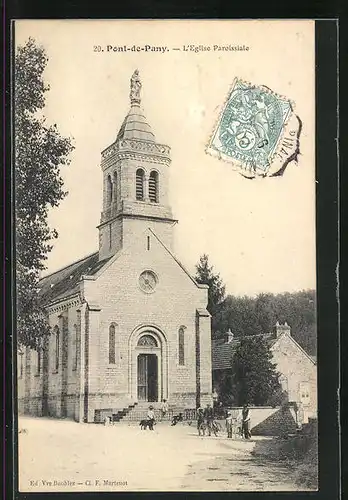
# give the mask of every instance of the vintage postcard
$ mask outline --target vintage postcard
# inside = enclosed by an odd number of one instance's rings
[[[14,23],[14,148],[17,299],[17,388],[19,492],[25,492],[250,491],[316,491],[318,487],[317,416],[315,168],[315,22],[310,20],[97,20],[19,20]]]

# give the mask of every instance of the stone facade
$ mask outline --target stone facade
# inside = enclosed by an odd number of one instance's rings
[[[317,409],[317,367],[315,362],[299,345],[293,338],[290,333],[290,327],[288,330],[280,333],[270,349],[273,355],[273,360],[276,364],[277,370],[281,375],[280,380],[283,390],[287,392],[289,401],[300,404],[308,416],[316,415]]]
[[[274,332],[262,335],[257,335],[252,338],[261,337],[268,345],[273,357],[273,361],[276,365],[276,369],[280,375],[279,380],[283,389],[287,394],[288,402],[297,404],[304,413],[304,422],[311,416],[316,416],[317,410],[317,366],[315,360],[305,352],[292,336],[290,326],[285,323],[284,325],[276,324]],[[214,344],[212,348],[212,365],[214,386],[218,389],[219,383],[223,371],[231,368],[233,355],[240,343],[240,339],[234,338],[233,334],[230,330],[226,335],[226,342],[219,344]]]
[[[197,284],[171,252],[174,220],[168,202],[168,170],[170,162],[168,146],[157,144],[138,103],[132,102],[132,107],[123,124],[115,142],[103,152],[101,165],[104,178],[104,195],[100,227],[99,251],[44,278],[40,284],[42,301],[48,313],[52,334],[41,352],[27,350],[18,358],[18,411],[32,414],[71,418],[81,422],[93,422],[97,411],[108,409],[119,410],[135,402],[160,402],[164,397],[173,406],[192,408],[212,401],[211,352],[211,320],[206,308],[208,300],[208,286]],[[143,185],[139,192],[139,181],[136,177],[139,167],[144,172]],[[150,181],[151,172],[156,172],[155,180]]]

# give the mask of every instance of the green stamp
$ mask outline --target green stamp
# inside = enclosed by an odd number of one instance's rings
[[[219,156],[223,159],[232,163],[252,176],[257,174],[266,176],[269,170],[283,136],[284,130],[292,112],[292,105],[288,99],[278,96],[265,86],[258,87],[236,79],[230,92],[208,146],[207,152]]]

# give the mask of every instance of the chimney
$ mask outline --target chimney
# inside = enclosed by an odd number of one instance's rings
[[[275,326],[276,338],[277,336],[277,338],[284,333],[289,335],[290,337],[291,335],[291,329],[289,325],[288,325],[286,321],[284,324],[280,324],[278,320]]]
[[[229,328],[228,332],[226,334],[226,342],[229,343],[233,340],[234,336],[234,335],[230,328]]]

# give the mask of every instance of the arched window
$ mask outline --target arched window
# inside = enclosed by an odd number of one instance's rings
[[[117,173],[118,172],[114,171],[113,178],[113,202],[116,203],[117,203],[117,194],[118,184],[117,182],[118,178]]]
[[[151,335],[144,335],[140,337],[137,344],[139,346],[154,347],[158,347],[158,345],[156,339]]]
[[[150,173],[149,182],[149,198],[151,202],[158,203],[158,174],[155,170]]]
[[[112,180],[110,175],[108,175],[107,178],[107,204],[110,205],[112,201],[113,197],[113,185]]]
[[[178,357],[179,365],[184,365],[185,363],[185,347],[184,338],[185,326],[184,328],[183,326],[179,328],[178,337]]]
[[[54,330],[55,342],[55,346],[54,355],[55,359],[54,362],[55,370],[58,371],[59,367],[59,361],[60,341],[60,334],[59,327],[57,326],[55,326]]]
[[[136,172],[136,200],[142,201],[143,199],[144,201],[144,172],[140,167]]]
[[[41,349],[42,348],[38,347],[36,352],[37,354],[36,375],[39,376],[41,372]]]
[[[115,325],[111,324],[109,328],[109,364],[115,364],[116,362],[116,332]]]
[[[72,370],[77,370],[77,352],[78,340],[78,336],[77,331],[78,333],[78,328],[76,324],[75,324],[73,328],[73,337],[72,348],[73,352],[72,363]]]

